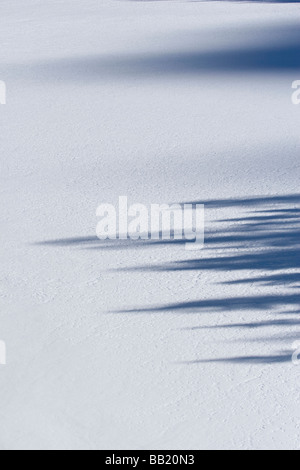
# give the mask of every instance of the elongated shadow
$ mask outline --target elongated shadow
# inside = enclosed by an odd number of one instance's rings
[[[294,195],[215,201],[206,201],[206,208],[240,211],[240,217],[218,219],[208,230],[206,241],[207,252],[200,252],[197,258],[150,266],[141,266],[141,270],[177,272],[192,271],[201,273],[205,271],[231,273],[236,273],[240,278],[229,281],[223,280],[222,284],[236,285],[240,284],[252,286],[256,284],[262,287],[276,287],[276,293],[263,292],[260,288],[260,294],[195,300],[187,302],[149,306],[130,311],[130,313],[154,314],[167,312],[171,313],[200,314],[232,313],[245,311],[262,315],[267,313],[274,317],[267,320],[258,319],[250,322],[228,323],[209,326],[202,325],[193,329],[235,329],[240,332],[246,342],[243,331],[254,330],[258,332],[263,328],[279,328],[280,334],[275,336],[252,338],[248,341],[295,341],[299,336],[300,292],[299,288],[300,278],[300,195]],[[292,352],[276,355],[262,356],[256,355],[193,361],[189,364],[200,364],[213,362],[239,364],[279,364],[291,361]],[[277,315],[297,315],[297,317],[283,319],[273,318]],[[296,328],[294,333],[284,334],[285,329],[289,330]]]
[[[236,364],[243,365],[241,364],[250,365],[248,364],[255,365],[272,365],[276,364],[289,363],[291,364],[291,360],[293,352],[291,351],[285,351],[276,355],[256,356],[241,356],[216,359],[201,360],[189,361],[183,364],[190,365],[196,365],[214,363],[227,363]]]
[[[183,330],[188,330],[193,331],[207,329],[248,329],[267,328],[275,326],[280,328],[285,327],[296,326],[300,326],[300,319],[280,319],[278,320],[274,320],[262,321],[246,323],[235,323],[216,325],[204,325],[197,327],[184,328]]]
[[[205,203],[207,211],[211,210],[224,212],[234,209],[235,217],[221,217],[209,225],[206,232],[206,250],[197,252],[197,256],[181,261],[149,265],[132,268],[123,268],[124,272],[132,271],[140,272],[183,272],[187,271],[235,274],[235,280],[223,280],[220,284],[261,286],[259,293],[219,298],[202,298],[187,302],[170,303],[165,305],[149,305],[142,308],[127,310],[126,314],[162,314],[167,312],[177,314],[195,314],[204,313],[212,315],[222,312],[226,313],[245,312],[257,313],[259,317],[255,321],[226,323],[215,326],[199,325],[198,329],[216,328],[225,330],[234,328],[241,332],[251,330],[259,331],[263,329],[276,327],[280,334],[273,340],[284,339],[284,330],[299,327],[300,299],[299,285],[300,279],[300,194],[290,194],[261,197],[200,201],[192,201],[193,204]],[[142,248],[162,247],[168,245],[185,243],[181,240],[135,241],[130,240],[101,242],[95,237],[75,237],[73,238],[40,242],[39,245],[45,245],[63,249],[67,247],[91,250],[104,250],[111,249],[124,250]],[[291,360],[291,354],[239,357],[215,360],[218,362],[267,364],[279,364]],[[298,315],[294,318],[278,318],[278,315]],[[273,317],[265,320],[260,316],[267,313]],[[271,286],[274,292],[262,291]],[[297,335],[289,335],[289,339],[296,339]],[[192,363],[202,364],[200,360]]]
[[[244,296],[228,298],[201,300],[188,302],[170,304],[163,306],[155,306],[147,308],[135,310],[128,310],[127,313],[144,313],[169,312],[191,313],[195,314],[202,311],[206,313],[210,312],[215,313],[219,311],[224,312],[228,311],[255,310],[261,311],[270,310],[280,307],[287,307],[300,306],[300,294],[296,294],[292,295],[270,295],[248,296]],[[294,311],[300,313],[300,309]]]
[[[156,78],[168,78],[183,76],[199,76],[207,74],[221,74],[291,72],[300,72],[300,47],[299,24],[296,20],[294,24],[272,27],[267,24],[257,28],[244,27],[240,33],[237,29],[197,30],[185,32],[179,31],[176,35],[175,44],[180,43],[180,47],[173,45],[165,48],[160,52],[150,52],[146,50],[129,54],[106,54],[101,53],[88,56],[64,57],[54,60],[34,62],[23,64],[8,64],[0,73],[8,73],[12,76],[20,76],[24,79],[50,81],[57,80],[62,82],[71,81],[85,84],[89,81],[115,80],[120,81],[135,79],[148,80]],[[160,42],[164,44],[165,39],[163,35]],[[212,50],[211,44],[215,45]]]

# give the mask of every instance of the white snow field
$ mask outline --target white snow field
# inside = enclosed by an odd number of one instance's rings
[[[6,342],[6,365],[0,365],[0,445],[2,450],[39,449],[299,449],[300,440],[300,369],[291,360],[300,338],[300,239],[299,140],[300,106],[292,105],[292,83],[300,78],[300,2],[161,2],[102,0],[0,0],[0,81],[7,83],[6,105],[0,105],[1,153],[0,340]],[[186,251],[179,241],[101,241],[96,238],[96,210],[100,203],[117,204],[119,196],[127,195],[130,203],[206,203],[206,245],[203,251]]]

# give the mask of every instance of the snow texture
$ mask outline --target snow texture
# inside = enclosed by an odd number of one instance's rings
[[[292,105],[292,83],[300,78],[300,2],[186,2],[90,0],[0,0],[0,80],[7,84],[6,105],[0,105],[1,141],[0,207],[1,221],[0,267],[0,339],[6,343],[7,365],[0,367],[0,449],[298,449],[300,368],[292,364],[293,343],[300,340],[299,135],[300,106]],[[96,209],[100,203],[115,203],[125,194],[132,203],[206,203],[206,243],[204,251],[190,253],[177,241],[99,241],[96,237]]]

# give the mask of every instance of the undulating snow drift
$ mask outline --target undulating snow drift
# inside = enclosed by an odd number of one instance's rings
[[[0,0],[0,79],[7,85],[7,105],[0,105],[1,153],[0,339],[7,344],[7,366],[0,366],[0,446],[6,449],[297,449],[300,441],[299,420],[300,368],[292,364],[293,342],[300,340],[299,175],[299,139],[300,107],[291,104],[292,82],[300,79],[300,4],[296,2],[136,2],[105,0]],[[132,204],[200,202],[206,204],[206,245],[204,251],[188,252],[180,242],[96,241],[96,207],[102,203],[115,203],[126,194]]]

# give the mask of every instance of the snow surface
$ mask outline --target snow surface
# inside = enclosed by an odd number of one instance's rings
[[[147,2],[100,0],[0,0],[0,79],[7,84],[7,104],[0,106],[1,152],[0,339],[7,343],[7,366],[0,366],[0,449],[299,449],[299,407],[300,369],[292,364],[293,342],[300,340],[299,179],[299,107],[291,105],[292,81],[300,79],[300,6],[298,2]],[[123,194],[133,203],[163,203],[199,201],[206,204],[206,250],[188,253],[181,243],[102,242],[95,240],[96,208],[101,203],[116,203]]]

